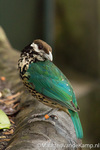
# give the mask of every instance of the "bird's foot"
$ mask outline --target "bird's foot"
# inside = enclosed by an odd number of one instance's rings
[[[59,109],[55,108],[55,109],[51,109],[48,111],[43,113],[37,114],[32,115],[29,121],[29,123],[33,122],[35,118],[39,119],[46,120],[51,118],[53,120],[57,119],[56,120],[58,119],[56,115],[54,115],[52,114]]]
[[[56,109],[52,109],[45,113],[44,118],[45,119],[49,119],[50,118],[54,119],[58,119],[56,115],[53,115],[54,112],[58,110],[58,108],[54,108]]]
[[[58,117],[55,115],[50,115],[50,118],[52,118],[52,120],[58,120]]]

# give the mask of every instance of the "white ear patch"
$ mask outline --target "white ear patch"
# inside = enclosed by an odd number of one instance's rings
[[[33,42],[30,46],[34,48],[33,49],[37,52],[39,52],[38,45]]]
[[[34,44],[34,41],[30,46],[34,48],[36,44]]]

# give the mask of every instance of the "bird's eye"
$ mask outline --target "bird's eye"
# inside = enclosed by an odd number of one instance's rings
[[[38,46],[39,49],[43,49],[43,47],[40,43]]]

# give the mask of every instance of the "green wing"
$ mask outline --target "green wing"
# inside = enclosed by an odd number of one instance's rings
[[[57,102],[63,106],[74,111],[78,110],[77,109],[77,102],[75,96],[75,95],[71,86],[68,80],[64,75],[53,63],[49,61],[44,61],[46,62],[38,62],[30,64],[29,68],[26,73],[26,75],[29,75],[29,79],[28,81],[30,84],[30,86],[34,85],[36,91],[48,97]]]

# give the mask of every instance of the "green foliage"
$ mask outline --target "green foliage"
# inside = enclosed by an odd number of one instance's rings
[[[9,119],[5,113],[0,109],[0,129],[9,129],[11,125]]]

